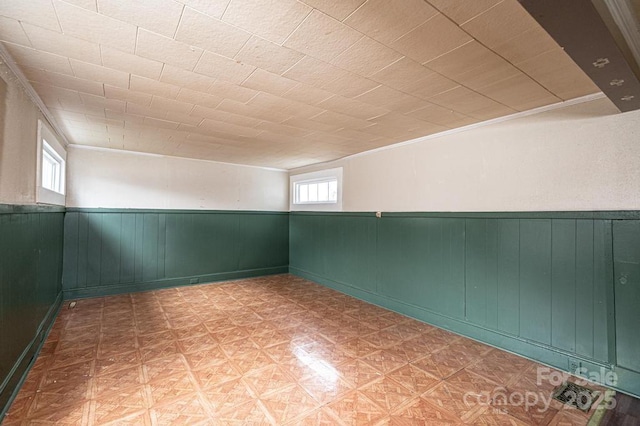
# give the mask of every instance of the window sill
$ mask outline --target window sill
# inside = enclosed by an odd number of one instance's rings
[[[65,206],[66,202],[66,198],[65,194],[61,194],[47,189],[42,187],[38,187],[36,195],[36,202],[39,204],[45,204],[52,205]]]

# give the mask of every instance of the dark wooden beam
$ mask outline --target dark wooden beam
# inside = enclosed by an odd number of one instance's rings
[[[640,109],[640,82],[591,1],[587,0],[519,0],[521,4],[542,27],[547,31],[575,62],[622,112]]]

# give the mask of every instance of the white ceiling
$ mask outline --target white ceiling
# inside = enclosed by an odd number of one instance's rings
[[[292,168],[328,160],[597,92],[597,88],[516,0],[69,0],[1,0],[0,5],[0,39],[73,144],[86,145],[280,168]]]

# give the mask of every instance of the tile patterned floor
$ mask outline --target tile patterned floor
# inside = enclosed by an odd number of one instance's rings
[[[589,416],[556,403],[544,407],[554,386],[547,382],[536,384],[538,364],[369,304],[288,274],[238,281],[82,300],[73,309],[63,308],[42,351],[3,423],[7,426],[17,424],[95,425],[100,424],[185,424],[260,425],[264,424],[321,425],[585,425]],[[528,408],[518,403],[521,396],[538,397]],[[504,405],[505,397],[516,403]]]

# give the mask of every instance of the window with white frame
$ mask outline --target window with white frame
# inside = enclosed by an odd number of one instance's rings
[[[294,204],[330,203],[337,203],[337,177],[317,180],[298,182],[295,183],[294,194]]]
[[[40,120],[38,126],[37,188],[36,197],[37,203],[64,205],[65,201],[66,152],[64,148],[60,143],[53,132]]]
[[[42,187],[60,194],[64,194],[64,189],[63,184],[64,178],[63,174],[64,166],[64,161],[58,153],[51,147],[47,141],[43,139],[42,144]]]
[[[291,210],[329,210],[338,211],[342,209],[342,168],[336,168],[316,172],[294,175],[290,176],[291,190]]]

